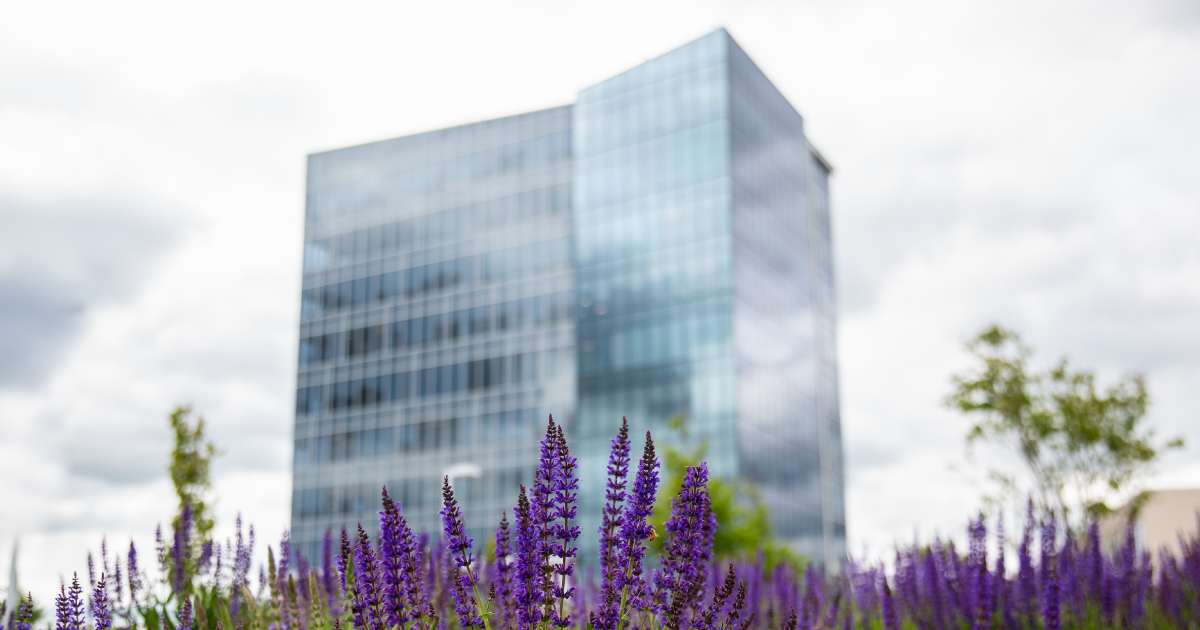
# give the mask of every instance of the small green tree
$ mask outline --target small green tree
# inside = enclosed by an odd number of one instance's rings
[[[797,553],[774,537],[767,507],[752,484],[742,479],[728,481],[711,476],[707,484],[712,510],[718,524],[714,539],[713,553],[715,558],[735,558],[752,560],[761,550],[768,570],[780,562],[786,562],[798,571],[805,563]],[[699,465],[704,459],[708,445],[704,441],[690,453],[668,446],[661,446],[663,478],[650,521],[660,535],[648,544],[653,552],[662,553],[666,537],[662,535],[671,511],[671,500],[679,494],[688,467]],[[676,415],[668,421],[668,427],[683,436],[687,435],[684,419]]]
[[[194,413],[190,405],[181,405],[172,411],[169,417],[169,423],[174,433],[174,444],[168,470],[178,498],[180,514],[186,505],[191,507],[194,525],[201,540],[206,542],[215,523],[212,513],[212,504],[208,497],[211,490],[210,472],[212,460],[220,454],[216,447],[205,437],[205,418]],[[173,524],[179,527],[179,515]]]
[[[966,344],[967,350],[979,361],[974,369],[952,376],[954,389],[944,402],[974,419],[966,438],[969,455],[975,443],[988,443],[1018,462],[1020,471],[989,469],[989,478],[998,483],[999,492],[984,498],[995,505],[1021,500],[1027,490],[1042,513],[1067,520],[1074,515],[1094,517],[1110,511],[1107,501],[1132,489],[1166,450],[1181,448],[1184,442],[1178,438],[1156,445],[1153,430],[1143,425],[1149,399],[1143,376],[1130,374],[1099,394],[1093,372],[1072,370],[1065,358],[1045,372],[1030,372],[1027,362],[1033,351],[1012,331],[991,325]]]

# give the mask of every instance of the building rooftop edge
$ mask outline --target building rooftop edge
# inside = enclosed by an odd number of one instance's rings
[[[424,131],[372,141],[349,145],[307,153],[305,157],[309,157],[351,149],[429,134],[436,133],[458,128],[481,124],[493,121],[566,108],[573,107],[574,103],[560,105],[506,115],[432,129]]]
[[[813,155],[830,174],[833,174],[835,169],[831,164],[816,147],[809,143],[809,148]]]

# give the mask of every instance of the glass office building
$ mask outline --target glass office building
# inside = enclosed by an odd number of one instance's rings
[[[324,531],[360,522],[376,528],[381,485],[403,504],[407,518],[417,530],[438,531],[442,476],[453,476],[476,539],[512,503],[519,483],[529,484],[538,453],[537,440],[548,412],[572,421],[575,394],[574,269],[570,261],[571,108],[559,108],[313,155],[309,158],[295,442],[292,536],[298,549],[315,559]]]
[[[768,504],[776,534],[816,561],[835,566],[846,553],[827,178],[831,169],[803,135],[802,119],[723,29],[579,93],[576,105],[310,156],[297,418],[293,538],[309,554],[326,529],[373,519],[379,486],[386,483],[416,525],[436,532],[439,478],[453,475],[475,538],[483,538],[534,471],[537,440],[549,412],[564,422],[580,462],[583,557],[595,547],[609,441],[626,415],[637,437],[651,429],[658,444],[691,450],[702,447],[715,475],[746,480]]]

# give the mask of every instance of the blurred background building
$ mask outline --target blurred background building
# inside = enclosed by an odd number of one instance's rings
[[[1100,522],[1100,534],[1105,549],[1115,554],[1120,552],[1131,527],[1137,552],[1149,552],[1156,568],[1161,560],[1159,553],[1166,552],[1180,559],[1184,558],[1182,541],[1195,539],[1200,533],[1200,488],[1153,490],[1142,492]]]
[[[749,479],[769,506],[775,533],[812,559],[835,566],[845,552],[842,458],[835,345],[836,325],[827,181],[831,168],[805,138],[801,117],[723,29],[581,92],[574,105],[317,154],[309,156],[292,521],[293,543],[315,558],[324,532],[360,521],[375,526],[379,487],[386,484],[416,528],[437,532],[441,476],[452,475],[473,537],[482,541],[515,500],[518,484],[530,484],[547,415],[563,422],[580,463],[580,542],[585,554],[595,545],[609,441],[628,415],[639,454],[644,430],[653,430],[657,442],[691,448],[704,444],[714,474]],[[680,418],[687,433],[667,428],[671,417]]]

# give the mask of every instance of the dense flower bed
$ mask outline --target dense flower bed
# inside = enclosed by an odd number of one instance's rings
[[[461,512],[448,479],[443,484],[442,536],[412,532],[396,502],[383,489],[378,539],[359,525],[357,531],[326,535],[322,556],[315,565],[290,549],[286,536],[269,554],[253,589],[249,577],[254,534],[244,538],[239,521],[235,538],[224,545],[196,541],[193,515],[186,505],[175,522],[170,542],[159,536],[155,581],[140,566],[134,546],[119,560],[102,548],[98,568],[89,557],[87,593],[76,576],[57,596],[53,625],[56,630],[121,627],[172,630],[341,630],[436,630],[458,628],[521,630],[572,628],[603,630],[742,630],[787,628],[934,629],[1195,628],[1200,621],[1200,542],[1183,540],[1182,556],[1160,555],[1156,570],[1149,552],[1137,552],[1132,529],[1116,553],[1105,554],[1096,524],[1083,532],[1059,532],[1054,521],[1036,522],[1030,509],[1011,565],[1002,528],[990,546],[983,517],[970,524],[967,554],[944,542],[898,549],[893,569],[850,561],[828,576],[811,565],[803,571],[784,562],[770,568],[759,558],[714,558],[711,545],[718,525],[709,504],[707,464],[689,467],[662,533],[648,524],[659,486],[659,464],[649,432],[641,458],[634,462],[626,423],[612,442],[596,569],[577,571],[577,470],[560,426],[550,420],[541,447],[540,462],[532,488],[522,487],[511,518],[502,517],[490,547],[483,551],[465,532]],[[8,619],[6,630],[31,630],[32,601],[26,601]],[[665,535],[664,551],[657,560],[647,558],[648,541]]]

